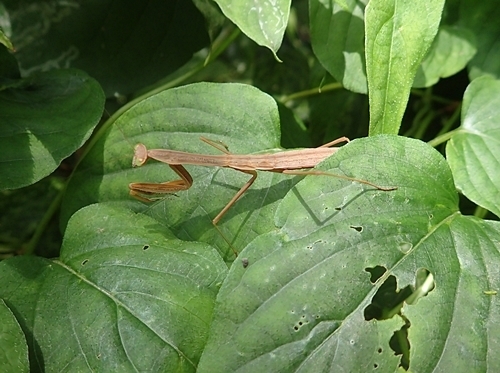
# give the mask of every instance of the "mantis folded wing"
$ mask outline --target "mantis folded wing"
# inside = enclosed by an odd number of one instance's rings
[[[204,166],[231,168],[252,175],[249,179],[212,221],[213,225],[219,232],[237,255],[236,251],[218,228],[217,224],[224,215],[254,182],[257,176],[257,170],[283,173],[294,175],[326,175],[353,181],[368,185],[380,190],[389,191],[397,189],[396,187],[381,187],[367,181],[346,176],[315,170],[302,170],[312,168],[335,152],[339,149],[331,146],[343,142],[349,142],[349,138],[343,137],[316,148],[283,151],[279,153],[247,155],[232,154],[227,151],[227,147],[202,137],[201,140],[213,146],[225,154],[219,155],[206,155],[163,149],[147,149],[145,145],[141,144],[136,145],[132,163],[133,167],[140,167],[150,158],[168,164],[182,179],[160,183],[129,183],[130,194],[136,198],[146,202],[153,201],[152,195],[167,194],[189,189],[194,181],[189,173],[182,165],[186,164]]]

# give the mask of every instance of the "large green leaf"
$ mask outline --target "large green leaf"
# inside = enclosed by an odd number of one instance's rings
[[[0,162],[0,189],[8,189],[17,188],[31,184],[46,176],[56,169],[62,160],[76,151],[87,140],[100,119],[104,104],[104,95],[98,83],[82,71],[69,69],[47,72],[14,82],[0,90],[0,122],[2,158]]]
[[[265,0],[248,1],[244,0],[214,0],[220,7],[223,13],[243,31],[249,38],[253,40],[259,45],[269,48],[275,56],[277,51],[281,45],[283,37],[288,21],[290,10],[291,0],[279,0],[275,1]]]
[[[93,205],[80,210],[69,222],[59,260],[50,260],[34,257],[19,257],[3,261],[0,265],[1,297],[7,301],[28,336],[31,360],[31,371],[60,372],[98,371],[102,372],[173,371],[194,372],[206,340],[216,294],[227,270],[216,251],[205,244],[180,242],[154,220],[126,209],[101,205]]]
[[[463,372],[494,370],[499,364],[499,301],[492,291],[500,288],[500,275],[497,269],[500,262],[500,224],[462,216],[457,209],[458,200],[449,168],[442,156],[426,144],[410,139],[378,136],[354,141],[321,165],[321,169],[367,178],[380,184],[398,186],[398,191],[383,192],[358,184],[311,176],[301,182],[284,198],[275,215],[276,230],[259,237],[242,251],[245,264],[234,263],[218,295],[210,337],[199,366],[199,372],[279,372],[364,371],[396,372],[399,361],[388,342],[404,322],[398,317],[382,321],[366,319],[367,311],[378,289],[392,276],[396,277],[398,290],[415,283],[415,276],[424,268],[434,275],[435,288],[414,305],[404,305],[402,312],[409,324],[410,372],[444,371]],[[378,265],[386,271],[376,282],[371,282],[368,271]]]
[[[206,241],[214,245],[230,260],[235,259],[231,249],[210,222],[251,176],[234,170],[210,167],[186,166],[194,180],[194,185],[187,191],[150,205],[138,201],[129,196],[128,184],[132,182],[162,182],[180,178],[166,164],[152,161],[140,168],[132,169],[132,159],[135,145],[140,142],[151,148],[161,148],[200,153],[222,154],[218,150],[200,141],[200,136],[222,141],[235,153],[245,154],[279,147],[279,118],[276,102],[269,96],[250,86],[238,84],[219,84],[199,83],[162,92],[134,106],[120,116],[110,129],[95,145],[82,162],[71,180],[64,198],[62,215],[63,225],[71,215],[81,207],[100,201],[113,201],[149,215],[171,228],[180,238]],[[266,232],[272,227],[272,214],[269,213],[297,179],[269,173],[261,173],[254,185],[223,218],[219,225],[236,247],[240,249],[259,233]]]
[[[0,318],[2,321],[0,325],[0,370],[5,373],[18,373],[29,372],[28,353],[28,348],[25,337],[18,322],[9,308],[4,301],[0,299]]]
[[[82,69],[101,83],[107,97],[129,94],[173,72],[189,60],[195,52],[208,45],[209,41],[203,17],[191,1],[179,0],[118,1],[110,0],[91,0],[67,2],[30,1],[29,6],[17,0],[5,0],[5,4],[10,13],[12,22],[12,41],[17,51],[16,55],[24,72],[44,71],[50,68],[72,67]]]
[[[343,84],[346,89],[361,93],[367,93],[367,87],[365,65],[364,8],[367,2],[366,0],[359,1],[349,0],[344,4],[323,0],[310,0],[309,5],[309,12],[311,39],[313,50],[318,59],[328,72]]]
[[[462,124],[448,143],[446,149],[447,158],[454,175],[457,186],[464,195],[474,202],[500,216],[500,164],[500,107],[498,101],[500,94],[500,81],[487,76],[473,80],[464,94],[462,113]]]
[[[397,134],[407,105],[407,101],[412,84],[419,65],[425,56],[438,30],[444,0],[431,0],[423,2],[417,2],[410,0],[371,0],[365,10],[366,58],[369,96],[370,102],[370,134]]]

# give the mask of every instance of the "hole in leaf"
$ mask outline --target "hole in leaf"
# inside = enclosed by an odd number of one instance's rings
[[[374,284],[377,280],[383,276],[387,270],[385,267],[381,266],[374,266],[376,267],[371,267],[365,268],[365,271],[370,273],[371,277],[370,276],[370,281]]]
[[[374,296],[370,305],[367,306],[364,311],[365,320],[370,320],[374,319],[381,320],[389,319],[399,312],[402,306],[402,302],[412,294],[412,290],[410,285],[399,291],[397,289],[397,282],[394,276],[390,275],[380,287]]]
[[[148,245],[144,245],[143,248],[143,250],[145,250],[149,249],[150,246]]]
[[[401,358],[400,366],[407,370],[409,369],[410,349],[410,344],[408,338],[408,330],[410,326],[410,322],[406,317],[402,316],[405,321],[405,323],[400,330],[395,331],[389,342],[390,348],[394,351],[394,355],[402,355]]]
[[[356,231],[361,233],[363,231],[363,227],[361,226],[352,226],[351,224],[350,228],[355,229],[353,230],[357,230]]]
[[[435,287],[434,278],[431,272],[424,268],[416,270],[415,277],[415,281],[413,286],[409,285],[402,289],[398,289],[397,278],[390,274],[381,285],[372,299],[372,303],[364,309],[364,316],[367,321],[372,319],[383,320],[389,319],[397,315],[403,319],[405,323],[402,328],[394,333],[389,342],[389,345],[396,355],[402,355],[400,366],[406,369],[409,367],[410,345],[408,338],[408,330],[411,324],[409,320],[400,312],[404,304],[413,305],[417,304],[419,299],[428,295]],[[383,266],[376,266],[364,269],[371,274],[370,282],[374,283],[382,277],[387,271]],[[383,350],[379,346],[378,353],[380,354]]]
[[[337,211],[341,211],[343,209],[340,207],[335,207],[336,212]]]
[[[374,369],[377,369],[378,368],[378,364],[376,362],[374,365]]]
[[[302,315],[297,323],[293,327],[295,331],[301,330],[300,329],[301,327],[307,324],[309,324],[309,319],[305,316],[307,315]]]
[[[87,264],[89,260],[87,259],[86,259],[82,261],[81,265],[83,266]]]

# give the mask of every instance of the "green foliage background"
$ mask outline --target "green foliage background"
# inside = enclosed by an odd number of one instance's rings
[[[99,371],[300,372],[437,371],[482,372],[499,370],[500,217],[500,83],[498,6],[495,1],[385,0],[236,1],[232,0],[148,1],[77,0],[62,2],[4,0],[0,2],[0,230],[0,318],[0,371],[5,372]],[[129,196],[129,182],[166,182],[179,177],[164,163],[150,161],[144,167],[131,168],[135,144],[209,155],[221,152],[198,139],[202,136],[226,144],[230,152],[240,154],[275,152],[285,148],[316,147],[342,136],[354,139],[316,167],[320,170],[398,189],[387,192],[356,182],[324,175],[293,176],[261,171],[255,183],[220,220],[219,229],[239,253],[238,257],[210,222],[247,180],[249,175],[227,168],[186,166],[195,181],[191,188],[146,204]]]

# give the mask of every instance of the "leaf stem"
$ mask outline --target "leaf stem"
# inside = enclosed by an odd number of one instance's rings
[[[458,127],[457,129],[450,131],[438,136],[432,140],[429,141],[428,144],[434,147],[436,147],[441,144],[447,141],[455,134],[460,130]]]

